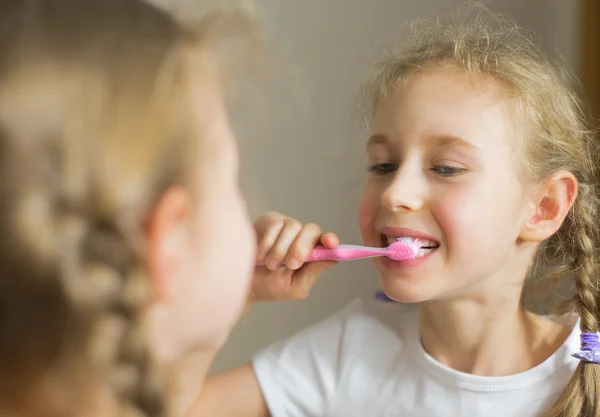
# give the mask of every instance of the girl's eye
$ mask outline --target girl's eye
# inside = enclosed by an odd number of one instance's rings
[[[369,172],[370,172],[377,175],[385,175],[393,172],[397,170],[398,166],[397,164],[393,163],[383,163],[379,164],[375,164],[369,167]]]
[[[459,175],[465,172],[467,170],[465,169],[460,167],[445,165],[436,165],[431,168],[431,170],[437,172],[440,176],[447,177],[451,177]]]

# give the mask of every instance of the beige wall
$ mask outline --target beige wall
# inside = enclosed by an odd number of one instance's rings
[[[272,74],[268,77],[269,85],[262,108],[258,104],[253,112],[236,115],[238,133],[242,137],[243,183],[254,216],[266,209],[277,210],[305,221],[313,221],[339,234],[345,243],[360,243],[356,219],[356,206],[364,173],[363,146],[366,135],[355,115],[355,93],[371,62],[378,57],[399,23],[424,15],[438,14],[453,9],[461,1],[451,0],[263,0],[257,2],[270,40],[269,56]],[[213,370],[222,370],[248,361],[256,350],[276,340],[287,336],[336,311],[356,296],[373,294],[379,282],[367,262],[340,264],[321,278],[307,301],[266,304],[259,306],[245,318],[217,359]],[[515,16],[521,23],[538,31],[548,51],[560,50],[568,66],[574,68],[577,60],[576,39],[576,0],[496,0],[490,6]],[[164,3],[172,1],[194,4],[194,0],[155,0]]]
[[[493,8],[511,15],[527,28],[534,30],[541,39],[541,43],[549,56],[562,62],[571,71],[577,72],[580,46],[580,0],[496,0],[491,3]]]

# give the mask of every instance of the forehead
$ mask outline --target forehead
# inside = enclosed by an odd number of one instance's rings
[[[423,71],[415,75],[405,84],[395,90],[380,102],[373,117],[372,130],[374,135],[383,135],[389,137],[432,136],[461,138],[474,145],[482,145],[481,141],[505,139],[509,130],[507,114],[508,103],[506,91],[500,83],[488,78],[472,76],[457,68],[436,68]]]

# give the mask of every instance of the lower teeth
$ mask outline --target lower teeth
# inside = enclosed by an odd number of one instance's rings
[[[433,248],[420,248],[418,252],[416,258],[419,258],[424,256],[429,253],[433,251]]]

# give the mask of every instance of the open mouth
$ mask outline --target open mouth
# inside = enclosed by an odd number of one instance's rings
[[[416,258],[420,258],[434,251],[440,247],[440,243],[436,241],[422,238],[411,237],[407,236],[397,236],[381,235],[381,246],[386,247],[393,243],[397,241],[401,241],[415,243],[419,246],[419,250],[417,254]]]

